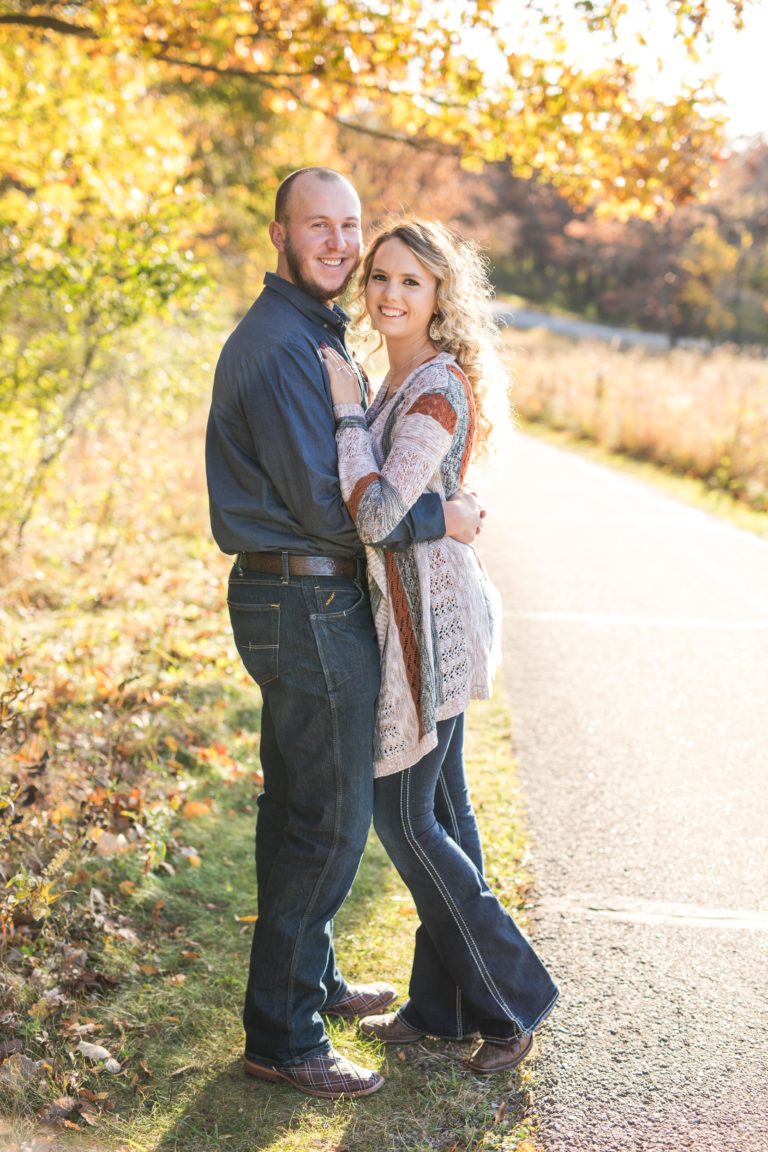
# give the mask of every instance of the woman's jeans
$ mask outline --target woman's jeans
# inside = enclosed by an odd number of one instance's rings
[[[244,1012],[246,1052],[250,1057],[280,1064],[297,1063],[330,1047],[319,1012],[341,999],[348,989],[335,965],[331,922],[352,885],[366,841],[372,810],[372,750],[375,701],[379,686],[380,662],[367,591],[355,580],[336,577],[266,575],[235,567],[230,575],[228,601],[236,644],[247,671],[260,686],[263,700],[260,755],[265,787],[258,801],[256,856],[258,902]]]
[[[484,880],[480,838],[465,779],[463,760],[463,719],[461,715],[437,724],[438,746],[411,769],[375,780],[374,824],[379,837],[413,897],[421,923],[417,930],[408,1001],[398,1013],[413,1029],[454,1039],[478,1031],[484,1038],[501,1040],[533,1032],[553,1007],[559,992],[531,945]]]

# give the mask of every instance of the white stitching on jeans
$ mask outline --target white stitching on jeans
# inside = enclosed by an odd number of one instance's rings
[[[478,946],[439,875],[419,845],[408,816],[405,801],[405,793],[410,791],[410,772],[407,770],[402,773],[403,778],[400,791],[401,801],[400,807],[402,826],[411,847],[443,897],[445,904],[450,912],[474,960],[479,973],[489,992],[507,1017],[520,1027],[516,1017],[506,1003],[487,970],[480,954]]]
[[[443,770],[441,769],[437,783],[451,822],[451,831],[454,841],[462,848],[460,830],[454,806],[452,802],[449,790],[445,781]],[[462,1005],[462,993],[457,983],[455,995],[455,1019],[457,1036],[461,1036],[465,1032]]]

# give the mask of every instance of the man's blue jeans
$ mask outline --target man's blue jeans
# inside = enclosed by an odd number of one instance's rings
[[[319,1011],[338,1001],[348,989],[335,964],[331,923],[353,882],[367,838],[372,810],[372,749],[375,699],[379,688],[380,662],[367,589],[355,580],[336,577],[266,575],[234,567],[230,576],[228,602],[235,641],[246,669],[261,688],[263,703],[260,754],[265,788],[258,801],[256,844],[258,919],[254,931],[244,1014],[247,1056],[280,1064],[296,1063],[330,1047]]]
[[[483,1038],[501,1040],[533,1031],[553,1007],[559,992],[531,945],[484,880],[480,838],[465,779],[463,759],[463,719],[462,715],[437,724],[438,746],[411,769],[375,780],[374,825],[379,837],[413,897],[421,923],[417,930],[408,1001],[400,1010],[401,1017],[415,1029],[444,1037],[461,1037],[478,1030]]]

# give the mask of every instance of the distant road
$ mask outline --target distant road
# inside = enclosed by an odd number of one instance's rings
[[[638,346],[660,351],[668,350],[671,346],[670,337],[662,333],[643,332],[632,329],[615,327],[559,316],[527,308],[517,308],[498,302],[496,306],[498,320],[503,325],[522,330],[540,328],[577,339],[604,340],[619,349]],[[708,349],[712,346],[708,341],[685,338],[677,341],[677,347]]]
[[[504,600],[504,678],[511,706],[514,742],[527,804],[537,896],[531,915],[531,935],[561,986],[561,1000],[540,1032],[533,1101],[541,1120],[540,1143],[548,1152],[767,1152],[768,1138],[768,543],[692,509],[635,480],[532,438],[516,434],[485,499],[489,514],[478,546]]]

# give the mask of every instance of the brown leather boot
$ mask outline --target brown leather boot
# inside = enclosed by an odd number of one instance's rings
[[[364,1036],[377,1039],[384,1043],[401,1045],[414,1043],[424,1038],[425,1033],[412,1028],[406,1022],[402,1020],[397,1012],[367,1016],[359,1022],[359,1030]]]
[[[290,1065],[274,1065],[252,1059],[246,1056],[244,1060],[244,1070],[250,1076],[269,1081],[284,1081],[305,1094],[326,1099],[350,1099],[375,1093],[385,1082],[377,1072],[361,1067],[331,1049],[329,1051],[309,1058],[301,1063]]]
[[[509,1041],[499,1042],[483,1040],[467,1061],[467,1066],[476,1073],[485,1074],[511,1070],[517,1067],[530,1053],[533,1047],[534,1039],[533,1035],[521,1034]]]

